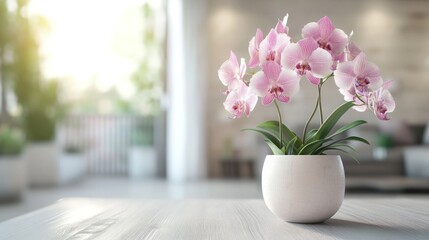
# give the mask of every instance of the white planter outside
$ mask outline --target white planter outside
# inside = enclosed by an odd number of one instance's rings
[[[21,195],[26,186],[25,171],[25,167],[24,162],[19,154],[18,156],[0,156],[0,199],[13,199],[20,198]]]
[[[60,156],[58,166],[58,184],[62,185],[78,181],[82,179],[86,172],[87,166],[84,157],[83,153],[62,153]]]
[[[157,160],[156,162],[157,157],[155,148],[151,147],[133,146],[129,148],[128,155],[128,173],[131,178],[135,179],[148,178],[152,178],[156,177],[157,171]]]
[[[58,184],[58,146],[53,142],[42,142],[40,143],[31,143],[27,144],[25,149],[24,156],[25,160],[27,164],[27,168],[28,182],[30,186],[34,186],[38,187],[43,186],[53,186]]]
[[[334,155],[302,155],[298,156],[290,155],[267,155],[264,164],[262,172],[262,188],[264,200],[268,208],[277,216],[287,222],[304,223],[317,223],[322,222],[330,218],[337,212],[341,205],[344,197],[345,187],[345,178],[343,165],[340,156]]]

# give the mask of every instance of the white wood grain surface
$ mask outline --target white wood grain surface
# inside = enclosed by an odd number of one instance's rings
[[[410,199],[406,198],[358,198],[345,200],[340,210],[333,218],[322,224],[293,224],[284,222],[273,215],[266,207],[262,200],[121,200],[96,199],[65,199],[45,208],[7,221],[0,224],[0,239],[182,239],[314,239],[429,239],[429,198]]]

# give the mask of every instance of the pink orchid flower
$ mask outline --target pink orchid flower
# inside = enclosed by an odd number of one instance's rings
[[[262,71],[257,72],[251,79],[249,87],[260,97],[262,97],[262,105],[268,105],[275,99],[282,102],[288,102],[292,96],[298,92],[299,88],[299,77],[294,71],[286,69],[282,69],[280,65],[272,61],[270,61],[262,66]]]
[[[259,62],[259,55],[260,43],[261,43],[263,39],[263,35],[262,31],[258,28],[254,37],[250,40],[248,49],[250,57],[249,62],[249,67],[252,68],[258,66]]]
[[[258,98],[250,89],[244,82],[241,82],[238,88],[230,92],[227,97],[224,103],[225,109],[232,114],[234,119],[241,117],[244,112],[248,118],[251,112],[255,108]]]
[[[219,78],[223,85],[228,86],[228,91],[234,90],[240,86],[240,82],[242,82],[244,75],[246,71],[246,64],[244,59],[242,57],[240,65],[239,64],[236,56],[234,52],[231,51],[230,56],[230,58],[223,63],[218,71],[218,74]]]
[[[305,25],[302,30],[302,34],[303,38],[311,37],[318,43],[320,47],[326,50],[334,56],[341,54],[344,50],[349,41],[348,36],[344,32],[344,31],[334,27],[330,19],[326,16],[322,18],[317,22],[312,22]]]
[[[348,102],[351,101],[353,101],[355,105],[353,108],[354,109],[359,112],[363,112],[367,110],[368,108],[368,96],[362,96],[358,97],[356,93],[356,91],[354,87],[351,87],[351,88],[347,90],[345,89],[339,89],[340,93],[344,96],[344,100]]]
[[[316,85],[320,83],[320,78],[325,77],[331,73],[331,67],[333,63],[332,56],[325,50],[319,47],[317,43],[314,39],[310,38],[306,38],[301,40],[296,43],[292,43],[287,46],[282,53],[281,60],[282,66],[288,69],[294,70],[301,76],[305,75],[311,83],[316,84]]]
[[[280,34],[281,33],[283,33],[288,34],[289,28],[287,27],[288,15],[287,13],[285,17],[284,17],[283,21],[279,20],[275,28],[276,32]]]
[[[370,95],[370,106],[377,118],[381,120],[388,120],[390,119],[388,115],[388,113],[389,113],[393,112],[396,106],[396,104],[390,92],[388,89],[391,85],[394,82],[388,81],[386,82],[385,82],[381,88],[374,92]]]
[[[259,63],[262,67],[266,62],[273,61],[277,63],[277,64],[281,64],[280,63],[281,54],[284,48],[289,45],[290,41],[290,37],[287,34],[283,33],[278,33],[273,29],[271,29],[271,30],[264,40],[261,42],[259,52]]]
[[[355,59],[362,51],[359,47],[352,42],[350,42],[347,46],[346,50],[347,60],[347,61],[351,61]]]
[[[337,86],[341,89],[345,89],[349,90],[353,86],[355,89],[357,94],[362,95],[366,95],[370,92],[381,87],[382,83],[378,67],[374,63],[368,62],[365,53],[361,52],[353,61],[350,61],[339,63],[336,70],[334,72],[334,79]]]

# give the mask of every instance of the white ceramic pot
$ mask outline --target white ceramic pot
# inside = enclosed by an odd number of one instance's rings
[[[345,187],[345,178],[343,165],[340,156],[334,155],[267,155],[264,164],[262,172],[262,188],[264,200],[268,208],[277,216],[287,222],[304,223],[317,223],[322,222],[330,218],[337,212],[341,205],[344,197]]]

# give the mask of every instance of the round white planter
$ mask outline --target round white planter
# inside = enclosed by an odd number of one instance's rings
[[[340,156],[334,155],[301,155],[297,156],[291,155],[267,155],[264,164],[262,172],[262,188],[264,200],[268,208],[277,216],[287,222],[304,223],[317,223],[322,222],[330,218],[337,212],[341,205],[344,197],[345,187],[345,179],[343,165]]]

